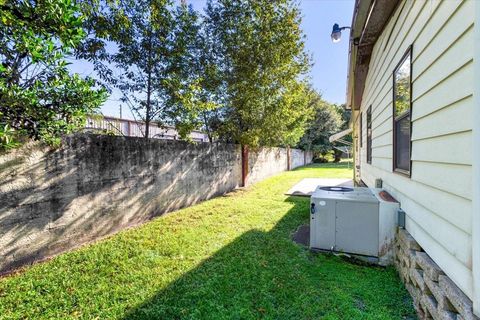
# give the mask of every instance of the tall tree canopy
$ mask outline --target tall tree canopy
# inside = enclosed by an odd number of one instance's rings
[[[203,105],[198,102],[199,80],[195,69],[198,52],[197,41],[199,25],[197,13],[190,7],[184,4],[175,7],[172,0],[135,0],[107,1],[87,2],[83,5],[90,17],[87,26],[92,31],[92,36],[85,41],[79,53],[80,57],[88,59],[94,63],[96,71],[107,84],[120,90],[122,94],[122,101],[127,103],[130,107],[146,124],[145,137],[149,137],[149,126],[152,120],[162,125],[176,125],[182,137],[186,137],[190,131],[199,125],[199,113]]]
[[[102,0],[84,0],[84,9],[90,18],[85,25],[94,35],[82,44],[79,56],[92,61],[102,79],[122,92],[124,101],[148,124],[152,121],[176,126],[183,138],[192,130],[201,126],[206,130],[211,140],[218,139],[252,146],[269,145],[294,145],[303,134],[306,122],[312,113],[308,103],[308,91],[305,77],[310,61],[305,51],[304,36],[300,27],[300,10],[292,0],[208,0],[204,15],[200,18],[192,9],[183,3],[177,7],[172,0],[124,0],[120,1]]]
[[[57,143],[61,134],[68,133],[83,125],[86,114],[94,112],[107,96],[102,88],[95,89],[95,82],[91,79],[84,79],[76,74],[70,74],[67,68],[66,58],[83,38],[85,34],[82,28],[83,17],[72,0],[51,0],[37,1],[15,0],[2,0],[0,4],[0,126],[20,131],[30,137],[52,143]]]
[[[313,90],[310,90],[310,103],[314,110],[314,119],[310,121],[308,127],[297,146],[306,150],[312,150],[317,158],[323,156],[332,151],[334,145],[329,141],[329,137],[343,129],[347,129],[350,113],[342,106],[338,106],[327,102],[322,99],[320,94]]]
[[[204,120],[207,128],[216,130],[221,137],[226,137],[231,141],[255,147],[261,145],[283,145],[294,144],[302,135],[305,123],[310,114],[309,105],[306,101],[307,89],[303,78],[309,67],[309,56],[305,53],[304,36],[300,27],[300,11],[296,4],[288,0],[208,0],[204,22],[204,59],[206,68],[203,72],[212,76],[204,87],[205,91],[205,99],[217,108],[212,112],[204,113]]]
[[[164,125],[175,125],[182,137],[186,138],[191,130],[203,126],[211,138],[251,146],[295,145],[302,135],[313,110],[306,77],[310,62],[305,48],[298,5],[291,0],[209,0],[204,15],[200,17],[191,7],[173,0],[47,0],[38,2],[26,0],[0,0],[1,12],[0,47],[0,100],[1,124],[20,130],[35,138],[53,140],[81,125],[86,113],[92,113],[105,98],[105,90],[95,88],[96,82],[69,73],[65,59],[74,49],[77,57],[91,62],[104,85],[121,91],[123,101],[146,123],[145,137],[149,137],[149,126],[152,121]]]

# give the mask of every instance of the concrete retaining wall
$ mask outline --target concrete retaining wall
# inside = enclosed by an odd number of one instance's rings
[[[259,150],[249,151],[248,156],[249,172],[246,184],[247,186],[284,171],[306,165],[312,162],[313,157],[313,153],[304,151],[300,149],[272,148],[260,148]]]
[[[250,151],[248,156],[249,172],[247,181],[247,185],[253,184],[266,178],[287,170],[288,164],[287,149],[281,148],[262,148],[256,151]]]
[[[473,313],[472,302],[454,283],[428,255],[405,229],[399,229],[397,234],[395,248],[395,265],[399,273],[402,280],[413,299],[414,305],[420,319],[429,319],[440,320],[449,319],[453,320],[458,319],[480,320]]]
[[[6,155],[0,156],[0,272],[4,272],[25,264],[51,256],[84,243],[146,221],[154,217],[230,191],[240,185],[242,180],[241,147],[230,144],[190,144],[178,141],[92,135],[78,135],[65,138],[62,148],[54,151],[32,144]],[[250,184],[276,173],[286,170],[286,150],[278,148],[265,148],[256,154],[250,153]]]
[[[306,156],[304,151],[299,149],[292,149],[290,150],[291,156],[290,155],[291,161],[291,166],[290,168],[292,169],[305,165],[306,160],[307,162]]]

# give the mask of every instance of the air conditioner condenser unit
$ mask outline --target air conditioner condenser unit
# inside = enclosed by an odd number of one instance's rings
[[[367,257],[369,261],[377,262],[381,265],[388,265],[392,263],[393,255],[393,244],[397,223],[397,212],[399,208],[399,203],[381,189],[368,188],[326,187],[318,187],[311,197],[310,230],[310,248],[328,251],[341,252]]]

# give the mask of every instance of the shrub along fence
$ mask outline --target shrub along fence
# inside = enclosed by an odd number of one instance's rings
[[[160,215],[230,191],[239,186],[252,184],[274,174],[311,162],[312,154],[301,150],[278,148],[264,148],[254,151],[243,150],[239,145],[215,143],[205,143],[191,144],[180,141],[97,135],[73,135],[65,138],[61,148],[53,150],[32,143],[20,149],[0,157],[0,273],[9,271],[26,264],[49,257],[82,244],[116,232],[127,227],[138,224]]]

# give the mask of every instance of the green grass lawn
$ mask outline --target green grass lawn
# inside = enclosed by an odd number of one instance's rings
[[[402,319],[415,317],[409,296],[392,268],[369,267],[352,264],[334,256],[312,253],[290,240],[291,234],[299,225],[307,223],[309,218],[308,198],[286,197],[283,193],[301,179],[307,177],[349,178],[353,173],[344,165],[313,165],[277,175],[245,190],[240,190],[167,215],[135,228],[29,268],[21,273],[0,280],[0,319],[292,319]]]

